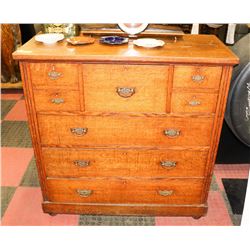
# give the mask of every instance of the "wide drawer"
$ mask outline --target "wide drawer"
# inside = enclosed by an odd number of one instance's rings
[[[48,177],[63,177],[76,178],[80,177],[117,176],[132,177],[134,176],[145,177],[203,177],[205,173],[207,155],[208,151],[174,150],[147,150],[97,149],[60,149],[42,148],[43,163]]]
[[[83,65],[84,89],[85,107],[86,111],[100,111],[123,112],[151,112],[166,113],[166,105],[168,73],[168,66],[144,65],[125,65],[103,64],[87,64]]]
[[[222,67],[202,66],[176,65],[174,68],[173,87],[176,88],[189,88],[210,89],[218,89],[220,84],[222,69]]]
[[[143,117],[109,116],[89,116],[71,115],[67,116],[61,115],[39,115],[38,116],[38,121],[42,145],[70,145],[75,146],[80,145],[85,146],[89,145],[92,146],[115,145],[119,146],[124,145],[133,147],[136,146],[208,146],[210,143],[212,129],[213,119],[201,117],[196,118],[192,117],[185,118],[169,117]]]
[[[69,91],[65,90],[56,90],[58,89],[51,90],[47,89],[49,90],[34,90],[34,97],[36,109],[38,111],[79,111],[80,107],[79,92],[73,90]]]
[[[30,75],[32,83],[35,89],[36,88],[46,88],[44,89],[52,88],[56,88],[60,87],[60,89],[78,89],[79,74],[78,71],[78,64],[62,63],[29,63]]]
[[[174,113],[215,113],[217,101],[217,94],[207,93],[193,93],[177,92],[173,92],[171,100],[171,112]]]
[[[77,180],[57,179],[47,179],[46,184],[48,191],[48,200],[52,202],[79,203],[128,203],[161,204],[199,204],[201,201],[201,197],[203,186],[203,179],[145,179],[123,179],[111,178],[101,179],[90,178],[86,179]]]

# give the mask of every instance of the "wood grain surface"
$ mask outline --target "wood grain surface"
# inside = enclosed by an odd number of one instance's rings
[[[48,148],[43,148],[42,151],[44,162],[44,166],[46,170],[46,175],[50,177],[73,178],[106,176],[129,177],[135,176],[140,177],[205,177],[205,170],[208,150],[174,150],[149,150],[143,149],[139,150],[127,149],[70,149]],[[88,162],[88,166],[80,166],[77,161]],[[162,166],[163,161],[166,165]]]
[[[78,91],[73,90],[49,89],[44,90],[38,89],[40,90],[34,90],[34,97],[36,109],[38,112],[41,111],[80,111],[80,96]]]
[[[159,204],[200,204],[200,200],[203,186],[203,179],[153,179],[149,180],[141,179],[129,179],[109,178],[103,179],[89,178],[87,179],[76,180],[62,179],[47,179],[47,184],[49,192],[48,200],[52,202],[79,203],[93,202],[94,203],[126,203]],[[87,197],[82,197],[77,191],[86,190],[91,191],[91,194]],[[160,195],[159,192],[164,190],[172,192],[172,194],[167,196]]]
[[[136,215],[159,216],[157,215],[166,216],[191,216],[197,218],[201,217],[206,215],[208,209],[207,204],[191,205],[179,205],[149,204],[111,204],[103,203],[99,204],[95,203],[62,203],[46,202],[42,202],[43,211],[46,213],[58,214],[62,213],[67,214],[92,214],[103,215]]]
[[[42,88],[44,89],[55,88],[75,90],[78,90],[78,69],[79,65],[75,64],[67,63],[39,63],[33,62],[35,63],[29,63],[29,71],[31,80],[34,88]],[[49,76],[50,72],[55,72],[59,74],[59,76],[54,79]]]
[[[108,145],[131,145],[131,147],[136,146],[192,146],[207,146],[210,144],[213,120],[213,118],[174,118],[170,117],[166,118],[156,117],[131,117],[109,116],[68,116],[42,115],[38,115],[39,129],[41,136],[41,143],[44,145],[61,145],[78,146],[89,145],[93,146]],[[87,133],[79,136],[70,131],[75,128],[87,129]],[[167,130],[172,130],[179,131],[179,135],[174,137],[166,136],[163,132]]]
[[[212,114],[210,113],[215,113],[217,101],[217,94],[207,93],[198,93],[186,92],[188,93],[178,92],[174,91],[172,95],[171,104],[171,112],[174,113],[207,113]]]
[[[85,111],[100,111],[123,112],[151,112],[162,113],[166,112],[167,85],[168,75],[168,66],[138,65],[127,65],[83,64],[83,70],[85,105]],[[117,92],[117,88],[132,88],[135,92],[129,97],[123,97]]]
[[[216,66],[218,67],[200,66],[180,65],[176,65],[174,68],[173,87],[175,88],[179,88],[184,89],[182,88],[201,89],[218,89],[219,87],[221,76],[222,71],[222,67]],[[202,77],[202,79],[198,80],[197,77],[198,76]]]
[[[239,62],[238,58],[217,38],[212,35],[185,35],[175,43],[172,38],[161,38],[165,43],[164,47],[151,49],[134,46],[131,42],[127,44],[116,46],[103,45],[99,41],[99,37],[96,37],[95,43],[87,46],[73,46],[64,41],[48,46],[38,42],[33,38],[14,53],[12,58],[19,60],[55,60],[69,61],[100,62],[124,62],[128,62],[132,63],[137,62],[144,64],[153,63],[179,63],[210,64],[219,65],[217,64],[233,65]]]

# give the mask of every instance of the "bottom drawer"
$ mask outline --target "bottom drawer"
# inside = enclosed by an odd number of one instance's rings
[[[203,186],[203,179],[145,179],[139,179],[98,178],[88,178],[80,180],[54,179],[48,179],[47,181],[48,195],[49,201],[53,202],[76,203],[123,203],[166,204],[197,204],[201,202],[201,197]]]

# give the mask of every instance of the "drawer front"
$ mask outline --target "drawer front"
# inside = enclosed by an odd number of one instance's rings
[[[181,66],[175,66],[174,69],[173,87],[176,88],[191,88],[210,89],[218,89],[220,84],[222,69],[222,67],[197,66],[185,66],[179,65]]]
[[[34,97],[36,109],[38,111],[79,111],[80,109],[79,96],[79,92],[73,90],[69,91],[63,90],[34,90]]]
[[[69,116],[57,115],[38,115],[39,127],[40,129],[41,141],[43,145],[64,145],[83,146],[87,145],[96,146],[110,145],[147,146],[208,146],[210,143],[213,119],[211,118],[176,118],[170,117],[166,118],[160,117],[141,117],[101,116],[83,116],[73,115]]]
[[[168,66],[138,65],[116,65],[94,64],[83,66],[84,84],[85,106],[86,111],[100,111],[123,112],[153,112],[166,113],[166,108],[167,84],[168,78]]]
[[[189,93],[173,92],[171,102],[171,112],[174,113],[215,113],[217,101],[217,94],[206,93]]]
[[[60,89],[73,89],[77,90],[78,88],[78,78],[79,80],[78,66],[77,64],[61,63],[30,63],[29,66],[32,83],[35,89],[36,88],[46,88],[44,89],[52,88],[56,88],[60,87]]]
[[[203,187],[203,179],[159,179],[155,180],[141,179],[117,179],[113,178],[99,179],[89,178],[87,179],[78,180],[48,179],[46,182],[48,190],[48,198],[50,202],[81,203],[127,203],[160,204],[199,204],[201,200],[201,195]]]
[[[91,177],[104,176],[131,177],[135,176],[144,177],[204,177],[207,155],[207,151],[156,150],[133,150],[95,149],[57,149],[43,148],[42,151],[44,166],[46,170],[46,175],[50,177],[63,177],[68,178]]]

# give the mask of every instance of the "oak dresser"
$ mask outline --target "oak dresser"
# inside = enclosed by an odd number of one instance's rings
[[[238,58],[214,36],[206,35],[185,35],[176,41],[165,37],[165,47],[146,49],[129,43],[124,45],[114,46],[100,44],[97,37],[94,44],[81,46],[68,45],[66,40],[53,45],[41,44],[32,39],[14,53],[12,57],[20,61],[29,124],[43,197],[42,205],[44,212],[52,214],[63,213],[89,214],[136,215],[191,216],[197,219],[207,213],[207,200],[222,124],[233,64],[238,64]]]

